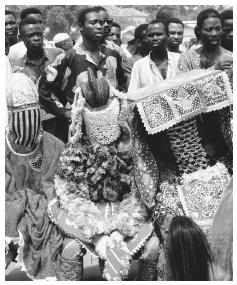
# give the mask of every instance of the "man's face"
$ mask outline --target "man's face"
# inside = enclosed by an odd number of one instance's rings
[[[108,37],[110,33],[111,29],[111,24],[112,26],[113,19],[109,17],[109,15],[107,11],[103,11],[103,10],[98,13],[102,16],[102,17],[105,22],[104,27],[104,35],[103,37],[104,39]]]
[[[119,46],[122,44],[121,37],[121,29],[117,27],[113,27],[115,26],[111,27],[111,29],[108,39],[112,41]]]
[[[162,50],[166,48],[167,36],[164,24],[162,23],[156,23],[154,24],[150,24],[147,29],[147,40],[151,49],[154,50]]]
[[[184,29],[182,25],[183,24],[175,23],[170,23],[168,27],[169,33],[168,32],[168,37],[167,41],[168,45],[174,48],[177,48],[182,43],[183,39]]]
[[[6,35],[10,38],[12,37],[16,37],[18,32],[17,22],[15,18],[12,14],[7,14],[9,15],[5,15],[5,31]]]
[[[103,18],[99,13],[95,12],[91,12],[87,14],[86,13],[86,18],[84,23],[81,27],[80,30],[83,36],[91,40],[96,41],[101,41],[103,37],[104,31],[104,22]]]
[[[225,20],[224,20],[222,28],[223,32],[222,33],[222,41],[224,44],[225,45],[231,48],[231,46],[233,51],[233,19],[227,19]]]
[[[222,29],[221,22],[219,18],[212,17],[204,20],[200,35],[202,40],[203,44],[210,47],[214,47],[220,44],[220,42],[222,34]]]
[[[22,27],[22,33],[21,37],[28,51],[29,50],[36,51],[42,49],[43,47],[43,32],[42,25],[40,24],[28,24]]]

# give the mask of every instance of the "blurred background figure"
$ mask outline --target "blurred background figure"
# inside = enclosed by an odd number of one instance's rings
[[[188,45],[188,50],[191,49],[199,49],[197,48],[201,47],[201,39],[197,29],[197,27],[195,27],[194,30],[195,38],[191,38]]]
[[[168,20],[170,18],[177,18],[179,17],[179,13],[178,12],[174,7],[165,5],[161,7],[158,11],[156,15],[156,19],[158,18],[162,18],[166,20]]]
[[[111,26],[110,34],[109,35],[108,40],[112,41],[113,42],[119,46],[121,46],[122,42],[121,37],[121,27],[118,23],[114,22],[113,22]]]
[[[176,18],[171,18],[167,20],[168,28],[168,32],[167,47],[170,52],[181,53],[180,46],[181,45],[183,41],[184,29],[184,25],[182,21],[180,19]]]
[[[148,55],[148,54],[150,50],[147,40],[146,33],[146,31],[148,24],[141,24],[135,29],[134,34],[134,39],[128,42],[127,50],[130,52],[132,56],[129,59],[130,63],[133,65],[135,61]]]
[[[127,49],[127,44],[125,44],[122,42],[121,35],[121,27],[117,22],[113,22],[111,26],[111,29],[110,34],[108,38],[108,41],[110,41],[114,43],[116,45],[120,47],[119,53],[120,51],[122,54],[123,55],[127,57],[127,58],[131,57],[131,55],[129,51]]]
[[[59,33],[54,36],[53,41],[55,45],[55,47],[63,49],[65,51],[66,51],[70,50],[73,46],[73,42],[69,35],[66,33]]]
[[[233,50],[233,10],[225,10],[221,13],[222,21],[222,34],[221,45],[226,49],[232,52]]]
[[[18,38],[18,31],[17,18],[15,14],[11,11],[7,10],[5,10],[5,33],[8,38],[9,42],[10,47],[11,46],[17,43],[18,43],[19,39]]]

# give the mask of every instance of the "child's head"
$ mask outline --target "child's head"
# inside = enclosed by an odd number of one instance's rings
[[[173,280],[180,281],[205,281],[210,280],[210,271],[212,264],[212,256],[210,248],[207,239],[205,235],[199,226],[191,219],[185,216],[176,216],[171,220],[167,237],[166,246],[167,260],[167,264]]]

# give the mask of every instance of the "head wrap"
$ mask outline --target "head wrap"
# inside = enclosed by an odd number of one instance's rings
[[[56,44],[65,40],[71,37],[66,33],[59,33],[55,35],[53,39],[54,43],[55,44]]]

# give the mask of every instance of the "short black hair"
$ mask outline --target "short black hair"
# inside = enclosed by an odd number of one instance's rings
[[[5,15],[13,15],[13,17],[17,20],[16,14],[12,11],[8,10],[5,10]]]
[[[39,24],[39,23],[36,19],[32,18],[24,18],[24,19],[20,21],[19,26],[19,35],[22,36],[22,31],[24,26],[31,24]]]
[[[42,17],[42,12],[38,9],[35,7],[31,7],[29,8],[23,9],[20,14],[20,19],[22,20],[26,18],[28,16],[26,15],[33,14],[40,14]]]
[[[184,29],[184,24],[183,23],[180,19],[176,18],[171,18],[167,19],[167,25],[169,26],[170,23],[181,24],[183,27]]]
[[[198,14],[197,19],[197,23],[194,29],[194,33],[195,33],[197,39],[200,40],[201,38],[201,32],[200,32],[202,28],[203,24],[206,19],[214,17],[215,18],[219,18],[221,22],[221,26],[222,24],[222,19],[220,14],[217,10],[210,8],[206,8],[208,9],[203,10]]]
[[[149,23],[148,23],[146,31],[148,29],[149,25],[154,24],[162,23],[164,25],[167,36],[168,34],[168,28],[167,21],[163,18],[155,18],[157,19],[153,20]]]
[[[95,6],[94,8],[96,12],[105,11],[107,11],[104,7],[100,6]]]
[[[116,27],[120,29],[121,29],[121,27],[117,22],[113,22],[111,25],[111,29],[112,27]]]
[[[221,11],[221,15],[223,22],[224,20],[233,19],[233,10],[224,10],[222,13]]]
[[[222,24],[222,19],[220,14],[217,10],[210,8],[206,8],[208,9],[203,10],[198,14],[197,19],[197,28],[198,30],[202,29],[203,24],[206,19],[214,17],[215,18],[219,18]]]
[[[93,12],[97,12],[98,14],[98,11],[94,8],[96,7],[91,7],[83,9],[79,12],[78,19],[78,23],[79,25],[83,25],[85,21],[86,17],[87,14]]]
[[[168,20],[170,18],[175,16],[174,13],[174,12],[178,11],[175,8],[170,6],[165,5],[159,9],[156,15],[156,19],[161,18],[166,19],[164,20]]]

